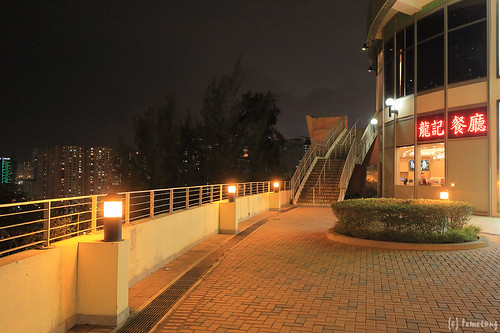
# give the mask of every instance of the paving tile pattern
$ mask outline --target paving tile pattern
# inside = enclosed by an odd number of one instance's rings
[[[335,219],[329,208],[314,208],[302,207],[278,215],[239,244],[220,261],[217,267],[198,284],[164,322],[159,332],[181,331],[226,332],[238,331],[285,332],[293,331],[320,332],[348,331],[354,332],[436,332],[462,331],[494,331],[492,327],[476,328],[463,327],[463,323],[500,323],[500,237],[490,236],[491,247],[467,251],[433,252],[369,249],[338,245],[328,240],[324,232],[334,224]]]

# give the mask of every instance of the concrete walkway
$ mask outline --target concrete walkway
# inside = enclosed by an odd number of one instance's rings
[[[500,329],[500,219],[479,218],[479,223],[490,239],[491,245],[483,249],[447,252],[402,251],[360,248],[338,245],[327,239],[326,230],[334,225],[335,219],[330,208],[301,207],[282,213],[266,213],[271,220],[234,247],[186,296],[163,320],[158,327],[158,332],[227,332],[242,331],[287,332],[291,331],[320,332],[346,331],[353,332],[438,332],[461,331],[480,331],[493,332]],[[231,236],[217,235],[187,253],[130,289],[130,304],[132,311],[137,311],[177,276]],[[73,332],[106,332],[104,327],[77,327]],[[255,222],[258,217],[245,223]]]

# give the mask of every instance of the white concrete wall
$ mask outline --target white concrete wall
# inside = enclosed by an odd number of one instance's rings
[[[218,233],[219,224],[219,203],[210,204],[171,214],[167,214],[161,215],[152,219],[144,219],[134,223],[129,227],[123,228],[123,237],[130,240],[129,284],[132,286],[156,270],[204,240]]]
[[[65,332],[75,325],[77,316],[78,244],[83,242],[103,239],[102,232],[94,235],[82,236],[59,242],[45,250],[31,250],[5,257],[0,259],[0,332],[42,332]],[[123,238],[130,240],[129,267],[129,286],[133,285],[157,269],[204,240],[218,233],[219,225],[219,203],[214,203],[171,214],[165,214],[154,218],[137,221],[123,229]],[[237,213],[239,221],[266,211],[268,207],[268,193],[238,198],[239,209]],[[282,203],[288,203],[291,198],[291,191],[281,191]]]

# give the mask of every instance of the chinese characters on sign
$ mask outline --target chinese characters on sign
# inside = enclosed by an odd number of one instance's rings
[[[455,138],[470,137],[483,136],[487,135],[487,113],[486,108],[477,108],[479,109],[474,109],[462,111],[449,112],[448,115],[448,138]]]
[[[445,134],[444,114],[436,114],[436,115],[420,117],[418,119],[418,126],[417,131],[418,141],[434,140],[444,138]]]
[[[471,110],[448,112],[448,138],[452,139],[457,138],[483,136],[487,135],[487,113],[486,108],[480,108]],[[418,141],[423,141],[444,139],[445,135],[444,113],[420,117],[419,116],[417,124],[417,131]]]

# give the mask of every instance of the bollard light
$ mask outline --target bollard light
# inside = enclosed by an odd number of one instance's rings
[[[273,185],[274,190],[275,194],[277,192],[279,192],[280,187],[280,183],[278,182],[274,182]]]
[[[234,185],[229,185],[228,188],[228,201],[231,202],[235,202],[236,188],[236,186]]]
[[[449,194],[447,190],[444,190],[440,192],[440,199],[443,200],[449,200]]]
[[[122,240],[122,211],[123,209],[122,204],[122,200],[121,196],[115,193],[110,193],[105,197],[104,202],[104,242],[118,242]]]

